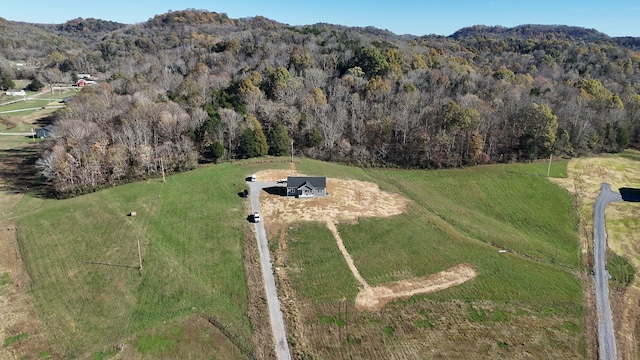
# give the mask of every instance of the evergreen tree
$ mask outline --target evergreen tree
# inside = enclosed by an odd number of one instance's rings
[[[0,70],[0,91],[3,91],[11,89],[15,87],[15,85],[14,81],[7,76],[3,74],[1,68]]]
[[[245,128],[242,132],[240,136],[238,150],[238,156],[245,159],[254,157],[258,156],[258,152],[256,148],[256,144],[254,131],[250,128]]]
[[[240,136],[240,143],[238,149],[238,155],[242,158],[250,158],[267,155],[269,147],[266,138],[258,121],[253,115],[248,115],[247,119],[251,125],[243,130]]]
[[[28,84],[26,89],[29,91],[35,91],[35,92],[39,91],[44,88],[44,84],[39,80],[36,78],[35,77],[29,85]]]
[[[255,146],[256,156],[264,156],[268,154],[269,146],[266,137],[258,120],[252,115],[248,115],[247,118],[251,123],[253,128],[253,133]]]
[[[288,134],[286,127],[280,122],[273,127],[269,133],[268,141],[269,145],[269,154],[276,156],[282,156],[289,155],[290,143],[291,140]]]

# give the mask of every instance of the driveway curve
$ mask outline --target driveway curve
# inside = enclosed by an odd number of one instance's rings
[[[263,223],[264,218],[261,214],[262,221],[255,224],[260,260],[265,290],[271,325],[275,343],[277,360],[290,360],[291,357],[287,341],[287,336],[279,300],[271,261],[269,251],[266,233]],[[260,191],[264,188],[272,187],[278,185],[274,182],[248,182],[250,189],[250,197],[251,207],[253,212],[260,212],[259,195]]]
[[[606,237],[604,213],[605,208],[610,202],[623,200],[620,194],[611,190],[610,184],[606,183],[602,183],[600,193],[595,203],[594,210],[594,271],[596,294],[596,308],[598,319],[598,336],[599,360],[616,360],[616,348],[611,309],[609,301],[609,294],[608,281],[611,277],[606,269]]]

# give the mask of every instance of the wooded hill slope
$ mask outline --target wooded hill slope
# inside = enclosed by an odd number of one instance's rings
[[[192,168],[199,161],[214,161],[267,155],[288,155],[293,140],[295,154],[368,166],[427,168],[455,167],[481,163],[523,161],[556,155],[577,156],[593,153],[618,151],[629,146],[637,147],[640,136],[640,58],[637,38],[611,38],[594,30],[566,26],[524,25],[513,28],[477,26],[462,29],[449,37],[398,35],[372,27],[356,28],[326,24],[293,27],[261,17],[231,20],[225,14],[187,9],[159,15],[141,24],[127,25],[93,19],[76,19],[61,25],[36,25],[0,20],[0,76],[15,78],[37,78],[46,84],[71,81],[77,73],[90,73],[100,84],[86,89],[55,116],[55,139],[49,141],[37,166],[61,194],[84,192],[130,179]],[[17,62],[34,66],[14,67]]]

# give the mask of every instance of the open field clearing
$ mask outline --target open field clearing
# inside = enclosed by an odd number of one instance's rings
[[[606,221],[607,241],[609,249],[628,260],[634,267],[636,274],[635,279],[630,286],[624,287],[610,281],[612,310],[614,317],[614,326],[616,330],[616,338],[617,352],[625,358],[637,358],[640,341],[637,334],[640,329],[638,318],[640,314],[640,248],[640,203],[617,202],[609,205],[606,209]],[[621,154],[597,158],[575,159],[571,160],[568,167],[569,177],[558,183],[576,195],[577,203],[581,217],[581,240],[584,255],[587,259],[591,258],[593,243],[593,206],[602,182],[610,182],[612,190],[616,191],[622,187],[633,187],[640,188],[640,152],[628,150]]]
[[[477,278],[428,295],[418,295],[390,302],[376,312],[358,310],[355,303],[359,291],[364,288],[340,250],[323,214],[331,207],[321,199],[282,199],[277,195],[261,194],[265,223],[271,236],[289,329],[296,353],[323,358],[400,358],[439,357],[484,358],[531,356],[535,358],[584,358],[593,344],[585,344],[583,301],[580,276],[585,272],[580,263],[576,218],[570,194],[545,180],[546,164],[508,165],[431,172],[367,170],[305,160],[297,164],[297,171],[310,175],[327,175],[328,199],[344,194],[330,186],[337,179],[356,179],[350,187],[356,194],[349,207],[352,216],[333,212],[338,232],[364,283],[379,286],[405,284],[450,269],[476,269]],[[376,206],[366,203],[369,197],[358,193],[378,189],[388,196],[408,199],[401,214],[390,205],[378,206],[388,212],[370,216]],[[552,176],[566,176],[566,161],[553,163]],[[271,174],[274,180],[287,174]],[[275,205],[284,201],[290,206]],[[331,199],[327,203],[344,201]]]
[[[28,100],[21,96],[4,96],[0,101],[0,116],[7,118],[18,118],[31,115],[44,116],[54,113],[56,109],[44,109],[44,107],[58,107],[62,105],[61,101],[76,94],[81,89],[77,88],[68,89],[55,91],[54,93],[46,92],[34,93],[36,92],[27,92]]]
[[[253,352],[251,324],[248,318],[248,297],[243,260],[243,242],[246,217],[243,201],[237,194],[244,188],[244,176],[252,171],[251,165],[223,164],[169,177],[166,182],[150,180],[109,189],[67,200],[46,200],[28,195],[18,204],[14,213],[18,218],[17,231],[30,282],[29,286],[40,317],[49,336],[54,353],[73,358],[126,351],[126,358],[175,358],[176,354],[189,354],[193,358],[206,358],[223,352],[220,358],[249,358]],[[181,352],[193,332],[200,332],[218,341],[202,340],[196,348],[198,352]],[[139,270],[137,241],[140,245],[143,269]],[[126,215],[135,210],[136,218]]]
[[[578,240],[578,221],[570,194],[546,180],[546,163],[500,165],[445,171],[375,170],[356,168],[309,160],[299,160],[294,171],[288,162],[275,159],[225,164],[168,177],[166,183],[153,179],[66,200],[45,200],[28,194],[9,216],[18,220],[17,230],[26,266],[25,276],[41,325],[43,342],[37,343],[38,328],[10,335],[31,334],[28,338],[15,338],[14,349],[30,346],[55,355],[72,357],[113,356],[132,358],[218,357],[244,358],[256,351],[254,323],[245,316],[252,311],[243,252],[247,210],[238,194],[245,188],[244,177],[257,172],[260,181],[276,180],[294,172],[327,177],[330,204],[318,199],[288,199],[264,192],[260,194],[263,217],[269,235],[293,352],[320,358],[540,358],[590,358],[595,344],[585,333],[591,331],[582,290],[586,275]],[[467,282],[452,281],[448,289],[428,294],[380,297],[384,304],[372,310],[358,310],[356,300],[363,287],[349,266],[327,221],[331,221],[361,278],[372,289],[406,290],[415,281],[455,275]],[[565,179],[567,161],[553,162],[551,176]],[[139,272],[137,241],[140,239],[143,269]],[[135,210],[137,217],[125,216]]]

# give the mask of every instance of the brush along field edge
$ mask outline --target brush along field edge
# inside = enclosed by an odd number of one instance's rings
[[[404,213],[408,201],[405,197],[380,190],[376,184],[358,181],[327,178],[327,184],[331,191],[331,196],[325,198],[305,199],[296,199],[288,197],[276,196],[261,198],[261,206],[266,219],[273,219],[280,223],[291,221],[324,221],[336,240],[337,245],[353,275],[362,286],[356,298],[356,308],[373,311],[380,309],[389,302],[395,299],[410,297],[414,295],[431,293],[461,284],[474,278],[478,275],[475,269],[468,263],[459,264],[441,272],[427,276],[408,279],[371,287],[360,274],[351,256],[344,245],[336,225],[338,220],[353,221],[360,217],[387,217]],[[293,170],[265,170],[255,174],[259,181],[272,181],[292,175],[301,176]]]

